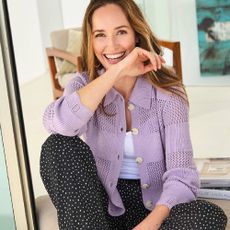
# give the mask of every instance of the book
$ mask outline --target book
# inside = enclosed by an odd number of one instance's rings
[[[230,158],[225,157],[227,158],[197,158],[195,159],[195,163],[199,172],[200,176],[201,188],[218,187],[230,187]]]
[[[199,189],[197,196],[200,198],[204,198],[217,199],[221,199],[230,200],[230,187],[225,187],[221,188],[203,188]]]

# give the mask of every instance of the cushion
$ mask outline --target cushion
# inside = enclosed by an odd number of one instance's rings
[[[44,195],[37,198],[36,199],[36,211],[39,230],[59,230],[57,218],[57,213],[56,209],[51,201],[50,197],[48,195]]]
[[[62,50],[66,50],[68,45],[68,39],[69,29],[65,29],[63,30],[58,30],[51,32],[50,36],[52,45],[54,48]],[[60,69],[61,65],[63,61],[62,59],[55,57],[55,62],[57,70],[58,72]]]
[[[76,73],[66,73],[68,74],[60,75],[61,74],[57,75],[59,85],[64,89],[69,81],[75,77],[76,75]]]
[[[68,37],[68,43],[66,51],[67,51],[74,54],[79,55],[80,55],[80,52],[82,39],[81,35],[82,35],[81,31],[73,30],[69,30]],[[63,75],[63,74],[76,72],[76,67],[75,65],[71,63],[66,60],[65,59],[62,63],[61,67],[59,71],[59,75]]]

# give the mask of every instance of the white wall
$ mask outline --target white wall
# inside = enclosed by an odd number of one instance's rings
[[[43,50],[47,47],[51,46],[50,33],[55,30],[59,30],[63,28],[63,24],[61,0],[36,0],[37,2],[40,29],[41,33]]]
[[[13,37],[13,41],[16,61],[18,77],[20,85],[31,80],[36,76],[40,75],[45,72],[45,67],[43,57],[42,46],[42,42],[39,24],[39,20],[37,8],[36,0],[8,0],[8,5],[10,17],[11,27]]]
[[[86,8],[90,1],[88,0],[71,0],[65,1],[67,0],[61,0],[62,10],[63,20],[64,28],[68,28],[81,27],[82,25],[83,18]]]
[[[60,0],[48,0],[50,1],[42,0],[19,0],[21,1],[13,0],[8,1],[12,33],[15,52],[16,64],[18,73],[19,85],[21,85],[30,81],[43,74],[47,71],[47,60],[45,52],[45,48],[51,46],[50,39],[50,32],[54,30],[62,29],[63,27],[62,13]]]
[[[145,15],[147,20],[151,26],[152,29],[154,33],[158,38],[163,39],[170,39],[171,37],[170,18],[170,10],[168,2],[170,1],[166,0],[160,0],[162,1],[156,0],[145,0],[144,2],[143,0],[145,7]]]

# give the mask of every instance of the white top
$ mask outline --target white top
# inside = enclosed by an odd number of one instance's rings
[[[124,152],[122,164],[119,178],[128,179],[140,179],[140,176],[138,166],[136,162],[136,157],[134,153],[134,150],[133,139],[131,131],[127,132],[126,133],[124,149]]]

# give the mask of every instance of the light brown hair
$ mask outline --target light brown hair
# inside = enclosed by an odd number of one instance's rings
[[[87,72],[89,77],[89,81],[91,81],[98,77],[98,73],[97,70],[102,67],[100,63],[95,55],[93,50],[92,39],[92,17],[95,10],[99,8],[108,4],[115,4],[121,7],[122,10],[126,16],[136,35],[138,39],[137,46],[142,48],[156,53],[160,55],[164,54],[157,38],[154,35],[144,17],[140,9],[133,0],[91,0],[86,10],[83,22],[82,31],[83,39],[81,53],[82,59],[82,63],[83,71]],[[156,71],[152,71],[145,74],[145,75],[155,87],[161,88],[171,92],[173,92],[187,100],[187,98],[183,83],[182,82],[182,77],[177,75],[172,67],[167,66],[163,64],[162,68]]]

